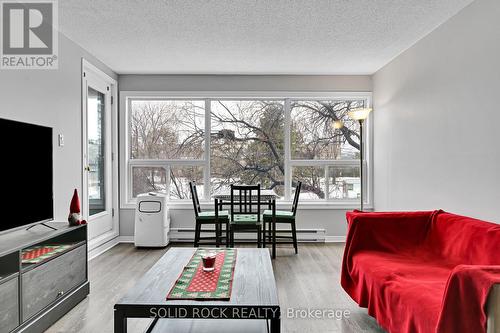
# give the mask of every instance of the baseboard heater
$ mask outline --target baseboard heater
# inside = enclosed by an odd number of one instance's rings
[[[321,243],[325,242],[326,237],[326,233],[325,229],[297,229],[297,240],[300,242],[309,242],[313,243],[316,242]],[[171,228],[170,230],[169,237],[171,242],[194,242],[194,228]],[[256,241],[255,231],[251,231],[247,232],[242,231],[235,234],[235,240],[240,241],[245,241],[252,242]],[[278,229],[277,232],[278,234],[283,233],[290,233],[290,230],[282,230]]]

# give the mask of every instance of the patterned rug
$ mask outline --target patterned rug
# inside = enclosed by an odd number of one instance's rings
[[[35,246],[22,250],[22,264],[35,264],[45,260],[55,255],[56,254],[64,251],[73,246],[72,245],[63,245],[49,245]]]
[[[177,280],[167,296],[167,300],[229,300],[231,296],[232,285],[236,260],[236,249],[197,249],[187,265]],[[204,272],[202,263],[201,256],[206,250],[216,253],[215,268],[212,272]]]

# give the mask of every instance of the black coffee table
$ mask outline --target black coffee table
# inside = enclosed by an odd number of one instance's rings
[[[241,320],[261,320],[262,324],[255,322],[251,326],[263,327],[265,332],[267,323],[271,333],[280,333],[280,309],[275,281],[270,258],[269,251],[265,249],[249,249],[241,248],[237,249],[237,256],[233,282],[231,300],[225,301],[166,300],[166,296],[195,251],[195,248],[171,248],[138,282],[114,307],[114,333],[127,333],[127,318],[150,318],[154,319],[147,332],[156,332],[155,326],[158,322],[164,328],[179,326],[191,327],[190,331],[205,332],[217,322],[226,330],[231,331],[231,325],[236,331],[241,332]]]

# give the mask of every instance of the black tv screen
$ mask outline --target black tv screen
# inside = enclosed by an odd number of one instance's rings
[[[0,149],[1,153],[0,172],[0,232],[38,222],[53,220],[54,211],[53,204],[53,143],[52,128],[9,120],[0,118]]]

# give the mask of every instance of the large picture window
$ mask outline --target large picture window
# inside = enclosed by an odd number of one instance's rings
[[[360,148],[359,125],[347,116],[350,110],[369,106],[369,94],[352,96],[325,98],[210,98],[184,99],[160,97],[126,96],[127,121],[126,154],[125,164],[128,174],[125,186],[128,202],[132,201],[138,194],[152,191],[166,193],[171,200],[189,200],[189,180],[195,181],[199,187],[199,197],[208,199],[212,194],[228,191],[230,184],[261,184],[262,188],[274,190],[282,199],[291,200],[297,180],[303,181],[301,199],[311,201],[346,202],[359,200],[361,185],[359,167]]]

